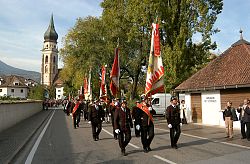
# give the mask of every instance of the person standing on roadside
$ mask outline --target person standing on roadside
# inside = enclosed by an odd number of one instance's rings
[[[244,104],[239,106],[239,108],[237,108],[237,112],[240,113],[239,118],[241,126],[241,135],[242,135],[241,139],[246,139],[246,130],[245,126],[246,128],[246,123],[244,121],[245,110],[248,105],[247,106],[248,100],[249,99],[244,99]]]
[[[177,104],[178,102],[176,97],[174,96],[172,96],[170,102],[171,100],[171,105],[168,106],[165,113],[166,113],[166,117],[168,125],[168,127],[170,130],[171,147],[177,149],[178,149],[177,143],[181,133],[181,129],[180,126],[182,125],[180,115],[180,110]]]
[[[228,100],[226,108],[223,111],[223,118],[225,122],[226,130],[226,138],[233,138],[233,121],[237,121],[238,120],[235,109],[232,107],[232,103],[233,102],[229,101]]]
[[[244,111],[245,113],[243,120],[245,123],[247,128],[246,133],[246,137],[249,142],[250,140],[250,100],[247,101],[247,106]]]

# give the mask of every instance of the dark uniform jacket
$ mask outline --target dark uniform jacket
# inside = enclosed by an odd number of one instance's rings
[[[172,105],[169,105],[166,110],[166,115],[167,123],[172,125],[173,126],[177,126],[181,123],[180,112],[179,106],[176,105],[174,108]]]
[[[133,127],[132,118],[131,119],[130,109],[126,107],[124,112],[121,107],[120,107],[115,110],[114,121],[114,129],[120,129],[122,131],[126,131]]]
[[[136,113],[135,111],[135,122],[139,124],[141,126],[145,127],[152,123],[152,124],[154,123],[150,120],[149,116],[141,109],[139,107]],[[154,115],[152,114],[155,112],[153,108],[150,112],[150,114]]]
[[[249,123],[250,121],[250,108],[247,106],[245,109],[245,111],[243,119],[244,122]]]
[[[94,123],[99,123],[105,120],[104,117],[105,116],[104,111],[102,108],[102,106],[98,105],[97,106],[98,109],[97,110],[95,105],[92,105],[89,107],[88,120]]]

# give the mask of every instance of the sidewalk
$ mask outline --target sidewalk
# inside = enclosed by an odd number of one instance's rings
[[[15,156],[29,140],[36,131],[43,123],[49,115],[50,114],[52,110],[47,110],[49,111],[42,111],[26,119],[12,127],[1,132],[0,135],[0,164],[10,163],[11,161]]]

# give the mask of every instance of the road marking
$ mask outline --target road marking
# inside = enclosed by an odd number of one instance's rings
[[[31,164],[35,153],[39,145],[42,138],[45,133],[45,131],[46,131],[49,124],[55,112],[55,110],[54,110],[50,118],[42,131],[36,141],[33,147],[32,148],[32,149],[29,154],[25,162],[25,164]]]
[[[201,137],[189,134],[184,133],[180,133],[185,136],[186,136],[200,139],[207,140],[211,141],[215,143],[222,143],[223,144],[232,146],[241,148],[248,149],[250,150],[250,147],[245,146],[232,143],[225,142],[214,140],[208,139],[210,138]],[[156,129],[167,132],[169,132],[169,130],[158,128],[154,128]]]
[[[103,128],[101,129],[110,135],[112,136],[114,135],[107,130]],[[131,143],[129,143],[129,145],[137,149],[141,148]]]
[[[174,162],[164,158],[157,155],[153,155],[154,157],[158,159],[168,163],[171,164],[178,164]]]

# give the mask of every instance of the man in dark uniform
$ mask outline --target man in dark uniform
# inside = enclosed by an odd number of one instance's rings
[[[73,123],[74,128],[76,129],[76,127],[79,127],[80,117],[81,104],[80,106],[81,103],[79,99],[76,99],[75,103],[73,104],[75,104],[72,111]]]
[[[113,98],[112,101],[109,106],[111,115],[111,119],[113,130],[114,139],[117,140],[118,137],[116,133],[115,134],[114,122],[114,118],[115,112],[118,106],[118,102],[117,104]]]
[[[140,108],[139,112],[136,113],[135,118],[135,122],[139,123],[136,125],[135,125],[137,130],[141,130],[141,140],[143,147],[145,153],[147,153],[150,151],[151,151],[150,145],[154,137],[154,128],[153,117],[153,113],[155,112],[145,101],[143,97],[141,104],[138,104],[138,108]]]
[[[87,102],[85,99],[83,107],[84,119],[86,122],[88,119],[88,114],[89,102],[91,101],[87,100]]]
[[[90,124],[91,122],[92,128],[92,132],[94,141],[98,141],[99,139],[99,135],[101,131],[102,127],[102,122],[105,120],[104,115],[104,111],[101,106],[100,106],[98,101],[96,100],[93,105],[90,105],[89,111],[89,115],[88,119]]]
[[[136,115],[138,115],[138,111],[139,113],[141,109],[139,108],[138,107],[138,106],[140,102],[138,101],[136,101],[136,105],[132,108],[132,113],[131,111],[132,115],[132,119],[134,120],[134,125],[140,125],[138,124],[140,123],[135,121],[139,121],[135,119]],[[136,137],[140,137],[140,130],[137,130],[136,126],[134,127],[135,129],[135,135]]]
[[[166,110],[166,117],[169,129],[170,129],[170,135],[171,143],[171,147],[176,149],[178,148],[177,143],[178,140],[180,136],[181,131],[180,127],[181,123],[180,112],[179,106],[177,105],[177,101],[178,102],[176,97],[172,96],[171,99],[171,105],[168,106]]]
[[[125,149],[125,148],[128,144],[131,139],[131,132],[130,128],[133,128],[133,125],[130,110],[126,105],[126,101],[123,101],[120,108],[119,106],[115,111],[114,122],[115,133],[119,135],[118,136],[119,146],[120,146],[122,155],[126,156]]]

